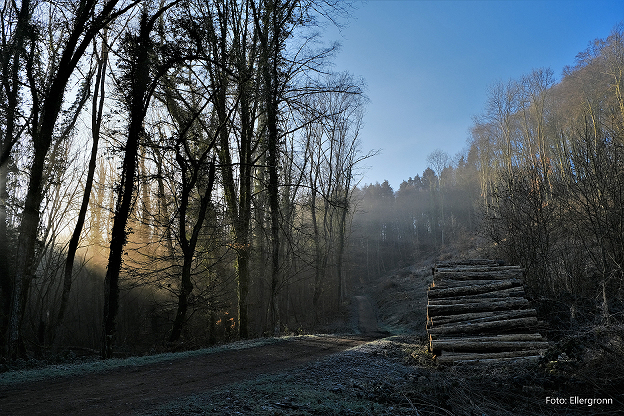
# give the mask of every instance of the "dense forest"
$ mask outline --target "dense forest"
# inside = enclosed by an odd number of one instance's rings
[[[365,278],[425,260],[477,250],[527,268],[527,290],[535,301],[556,309],[560,321],[608,321],[621,319],[624,248],[623,168],[624,122],[624,28],[618,25],[609,38],[591,43],[557,83],[550,68],[536,70],[521,79],[493,85],[483,114],[475,118],[466,150],[453,157],[437,150],[427,157],[429,168],[392,189],[388,183],[361,185],[362,162],[375,154],[360,147],[359,134],[367,102],[362,81],[349,74],[332,72],[331,59],[339,46],[322,42],[322,27],[348,19],[348,5],[342,2],[308,0],[106,1],[85,0],[55,3],[25,0],[1,3],[0,62],[0,340],[3,357],[55,354],[67,347],[95,350],[105,359],[118,352],[131,353],[194,347],[234,339],[327,328],[337,316],[346,315],[354,287],[367,283]]]

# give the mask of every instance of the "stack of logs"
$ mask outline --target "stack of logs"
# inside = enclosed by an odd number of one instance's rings
[[[523,286],[523,269],[518,266],[505,266],[503,262],[488,260],[468,260],[459,262],[438,263],[433,269],[434,279],[428,290],[427,327],[430,351],[435,354],[439,363],[466,362],[522,361],[538,359],[549,345],[537,331],[538,322],[535,309],[531,308],[525,296]]]

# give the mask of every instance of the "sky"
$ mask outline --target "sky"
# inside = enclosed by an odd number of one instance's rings
[[[428,166],[426,157],[438,148],[453,157],[466,149],[473,118],[483,112],[489,87],[496,82],[519,78],[537,68],[551,68],[558,81],[565,66],[574,64],[576,55],[586,49],[592,40],[607,37],[618,23],[624,21],[624,1],[590,0],[495,0],[477,1],[372,0],[358,2],[342,29],[327,27],[324,38],[341,42],[341,48],[334,60],[334,71],[348,71],[366,82],[366,94],[369,99],[360,135],[363,151],[380,150],[377,155],[363,162],[361,185],[386,181],[397,191],[401,182],[422,173]]]

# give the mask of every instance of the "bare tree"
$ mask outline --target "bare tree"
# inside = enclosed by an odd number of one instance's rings
[[[124,41],[127,68],[123,79],[124,83],[121,87],[125,94],[128,117],[128,122],[120,182],[117,186],[117,198],[113,223],[105,282],[103,325],[101,352],[102,358],[112,358],[116,326],[116,318],[119,305],[119,279],[124,247],[127,241],[127,224],[135,195],[135,184],[137,172],[137,157],[145,135],[144,122],[149,105],[155,89],[162,76],[173,66],[180,62],[183,58],[173,50],[170,55],[158,56],[160,51],[152,40],[151,36],[156,24],[164,13],[177,3],[173,2],[157,8],[155,12],[151,13],[148,4],[143,8],[139,22],[138,33],[127,32]]]
[[[347,73],[327,78],[325,85],[316,93],[308,97],[309,119],[304,128],[305,150],[303,155],[308,165],[307,178],[308,208],[310,213],[314,251],[314,284],[313,305],[317,319],[321,312],[320,301],[327,283],[327,275],[332,269],[336,276],[336,301],[339,306],[345,298],[345,284],[343,262],[348,230],[348,216],[352,213],[351,196],[357,175],[356,169],[358,164],[375,153],[362,154],[358,136],[365,100],[361,87]]]
[[[105,29],[102,35],[100,54],[96,54],[97,65],[96,75],[92,98],[91,122],[92,144],[91,154],[88,167],[87,176],[85,180],[84,188],[81,205],[75,227],[68,245],[63,280],[63,289],[55,325],[56,328],[62,323],[68,303],[72,284],[75,258],[86,217],[93,185],[95,174],[102,121],[105,95],[105,76],[107,68],[108,55],[107,34]],[[56,333],[53,327],[52,334]]]
[[[14,269],[10,267],[9,252],[13,249],[11,245],[7,227],[7,206],[9,196],[7,186],[12,150],[27,126],[25,119],[28,115],[20,113],[20,98],[25,82],[25,72],[22,68],[24,63],[32,66],[34,51],[33,35],[35,31],[32,19],[32,6],[30,1],[23,1],[19,8],[16,2],[3,1],[0,11],[0,19],[3,23],[0,54],[1,107],[2,111],[0,135],[0,265],[0,288],[2,299],[2,311],[0,319],[0,334],[2,338],[2,346],[6,345],[10,314],[14,282]]]
[[[210,206],[212,192],[215,181],[215,159],[209,160],[214,149],[219,129],[226,127],[222,125],[213,130],[206,127],[211,124],[202,121],[204,108],[208,105],[213,94],[209,94],[203,106],[196,97],[203,95],[188,79],[186,83],[192,86],[187,99],[176,87],[175,79],[171,77],[164,82],[163,99],[177,127],[175,142],[173,146],[180,179],[179,183],[180,191],[177,199],[178,239],[182,253],[182,261],[177,310],[169,338],[170,342],[177,341],[180,337],[187,315],[190,297],[194,287],[192,280],[192,267],[197,253],[196,250],[207,212]],[[195,192],[200,201],[191,216],[192,204]]]
[[[427,156],[427,161],[433,169],[435,173],[437,194],[440,202],[440,217],[439,224],[441,235],[441,245],[444,245],[445,218],[444,209],[443,180],[443,174],[446,168],[449,166],[450,158],[448,154],[440,149],[437,149]]]
[[[95,36],[107,25],[118,16],[124,13],[126,9],[116,10],[118,0],[111,0],[102,5],[92,0],[86,0],[69,6],[68,10],[64,11],[64,18],[72,17],[62,23],[66,30],[63,42],[57,42],[63,47],[53,55],[57,60],[49,65],[53,72],[46,75],[43,90],[32,63],[26,66],[27,77],[34,111],[30,121],[33,151],[32,163],[29,168],[30,176],[19,228],[19,237],[16,252],[16,261],[11,303],[8,341],[9,355],[14,357],[18,352],[20,333],[20,324],[29,284],[33,273],[31,261],[34,257],[40,216],[40,208],[46,179],[44,175],[47,156],[55,137],[57,122],[63,106],[65,93],[69,80]],[[27,1],[24,6],[31,7]]]

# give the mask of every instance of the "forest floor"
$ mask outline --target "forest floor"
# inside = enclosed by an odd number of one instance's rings
[[[624,377],[621,373],[622,365],[610,365],[623,357],[594,356],[591,365],[565,356],[553,361],[518,366],[438,366],[427,351],[425,324],[426,287],[431,281],[430,265],[399,270],[362,285],[351,304],[353,318],[344,323],[344,335],[315,335],[275,338],[198,353],[192,356],[171,354],[145,364],[128,365],[95,372],[17,381],[18,374],[0,373],[0,414],[7,415],[230,415],[544,415],[624,414]]]

